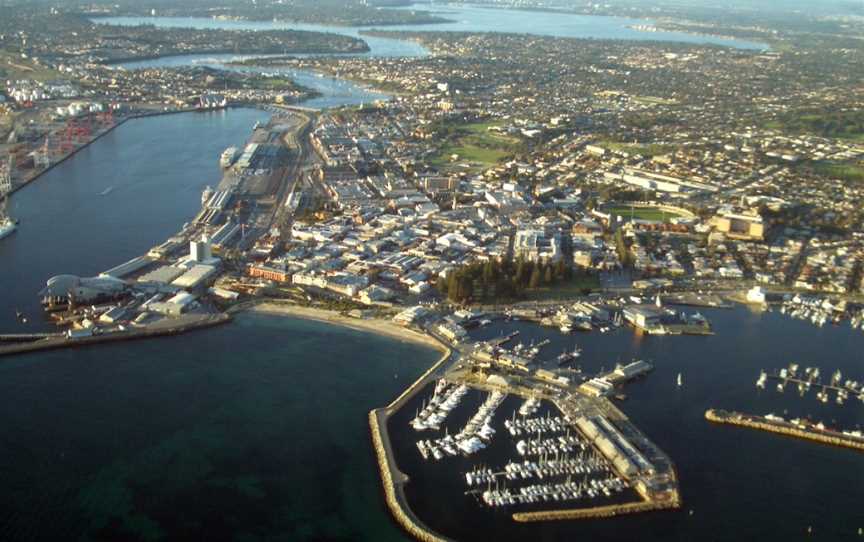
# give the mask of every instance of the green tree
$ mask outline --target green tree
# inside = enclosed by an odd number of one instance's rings
[[[436,282],[436,288],[445,298],[448,294],[448,282],[446,277],[442,275],[438,275]]]
[[[534,289],[538,288],[542,280],[540,267],[537,266],[533,268],[528,285],[530,289]]]

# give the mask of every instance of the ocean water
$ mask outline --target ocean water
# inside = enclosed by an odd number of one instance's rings
[[[436,351],[344,328],[296,319],[246,314],[227,326],[170,338],[30,355],[2,361],[0,370],[0,540],[36,540],[357,540],[384,541],[405,539],[386,511],[369,436],[367,412],[392,400],[439,356]]]

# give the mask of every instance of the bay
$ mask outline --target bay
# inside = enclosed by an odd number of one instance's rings
[[[0,473],[0,540],[357,540],[384,541],[405,539],[385,510],[378,471],[370,445],[367,412],[390,401],[440,355],[433,350],[349,329],[296,319],[247,313],[228,326],[167,339],[34,354],[0,363]]]

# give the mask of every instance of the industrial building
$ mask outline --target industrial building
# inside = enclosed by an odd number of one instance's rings
[[[632,478],[641,475],[649,475],[654,473],[655,468],[640,451],[635,448],[613,424],[603,416],[598,415],[590,418],[580,417],[575,422],[576,426],[590,439],[606,459],[610,461],[621,474],[628,478]]]
[[[765,227],[762,217],[757,213],[752,212],[738,213],[730,213],[717,214],[713,219],[713,223],[715,227],[716,231],[723,233],[729,238],[745,240],[756,240],[760,241],[764,239]]]

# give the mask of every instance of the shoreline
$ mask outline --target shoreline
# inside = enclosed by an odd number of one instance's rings
[[[411,329],[402,327],[390,321],[379,319],[361,319],[343,315],[337,312],[333,311],[283,303],[277,301],[267,300],[250,306],[237,309],[239,311],[247,311],[253,313],[292,317],[346,327],[358,331],[370,332],[388,338],[412,343],[432,348],[440,352],[448,352],[439,342],[432,338]]]
[[[368,415],[372,448],[379,468],[384,500],[393,518],[399,526],[416,539],[426,542],[446,542],[450,540],[427,527],[408,505],[404,487],[411,479],[399,469],[392,447],[387,426],[390,416],[427,385],[442,366],[452,359],[453,351],[435,338],[385,320],[352,318],[333,311],[307,307],[267,300],[247,306],[239,306],[229,309],[229,313],[244,312],[298,318],[372,333],[395,340],[405,341],[432,348],[440,352],[441,356],[398,396],[386,406],[371,410]]]

